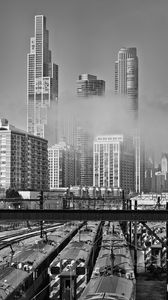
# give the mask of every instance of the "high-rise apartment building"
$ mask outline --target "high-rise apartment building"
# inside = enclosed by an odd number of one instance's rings
[[[49,177],[50,189],[59,188],[57,187],[62,187],[62,148],[59,144],[55,144],[57,145],[54,145],[48,149],[49,170]]]
[[[81,74],[80,76],[79,74],[79,79],[77,82],[77,95],[82,97],[99,96],[100,96],[104,95],[105,91],[105,81],[103,80],[99,80],[98,81],[97,76],[88,74]]]
[[[48,190],[48,155],[47,151],[48,147],[48,141],[40,137],[35,136],[16,128],[8,123],[7,119],[1,119],[0,122],[0,187],[4,189],[12,188],[18,190]]]
[[[138,113],[138,61],[137,52],[136,48],[121,48],[118,53],[118,58],[116,62],[115,63],[115,93],[118,94],[126,96],[128,100],[128,109],[133,113],[133,117],[137,119]]]
[[[104,187],[121,188],[128,192],[134,191],[134,152],[133,139],[130,137],[122,135],[105,135],[101,136],[97,136],[94,141],[93,158],[93,186]]]
[[[49,49],[49,32],[46,27],[46,17],[42,15],[36,15],[35,18],[35,35],[30,40],[30,52],[27,57],[27,129],[29,133],[48,139],[49,143],[56,142],[57,133],[56,132],[57,128],[56,117],[57,119],[56,113],[57,109],[56,105],[58,98],[58,65],[52,63],[51,52]]]

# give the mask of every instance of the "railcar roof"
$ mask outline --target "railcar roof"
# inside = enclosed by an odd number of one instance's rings
[[[8,294],[10,294],[23,280],[29,276],[30,276],[27,272],[22,270],[9,267],[8,274],[5,275],[3,279],[1,276],[0,285],[0,299],[2,300],[6,298]]]
[[[117,295],[109,293],[98,293],[94,294],[90,294],[83,299],[87,300],[127,300],[129,299],[125,297],[120,295]],[[84,298],[80,298],[82,299]]]
[[[133,289],[134,282],[132,280],[128,280],[122,277],[114,276],[102,276],[100,277],[91,279],[80,299],[80,300],[89,299],[88,296],[90,294],[104,293],[108,293],[113,294],[120,295],[120,298],[114,298],[115,299],[121,299],[125,300],[126,299],[130,299],[131,294]],[[124,296],[126,298],[121,298]]]

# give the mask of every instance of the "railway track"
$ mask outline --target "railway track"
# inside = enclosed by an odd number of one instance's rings
[[[21,241],[29,238],[34,237],[40,233],[40,230],[35,229],[31,232],[18,234],[13,233],[7,236],[4,236],[0,238],[0,250],[1,250],[12,245]],[[58,227],[62,225],[62,223],[58,223],[56,224],[51,226],[47,225],[48,226],[43,227],[43,231],[44,229],[46,233],[47,232],[53,231]]]

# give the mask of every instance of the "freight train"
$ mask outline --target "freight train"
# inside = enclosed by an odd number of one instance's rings
[[[121,230],[119,223],[106,222],[103,231],[103,235],[100,252],[96,261],[94,269],[90,280],[80,298],[80,300],[102,300],[135,300],[136,294],[136,284],[133,265],[130,252],[124,236]]]

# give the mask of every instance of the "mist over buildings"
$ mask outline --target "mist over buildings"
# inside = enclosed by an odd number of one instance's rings
[[[145,143],[146,147],[147,147],[155,153],[156,157],[156,159],[160,159],[162,151],[163,152],[168,152],[168,130],[167,132],[168,124],[168,97],[154,96],[152,97],[142,97],[139,101],[139,125],[141,134],[144,138]]]
[[[168,151],[167,127],[168,119],[168,98],[162,98],[158,99],[157,97],[150,98],[143,97],[139,98],[139,117],[137,122],[134,117],[134,112],[129,110],[127,98],[112,94],[99,97],[94,97],[83,98],[68,94],[67,96],[65,95],[59,99],[58,110],[58,114],[59,120],[73,120],[79,121],[81,125],[85,126],[93,136],[104,134],[134,134],[139,132],[144,141],[146,147],[156,154],[156,157],[159,159],[162,152]]]

